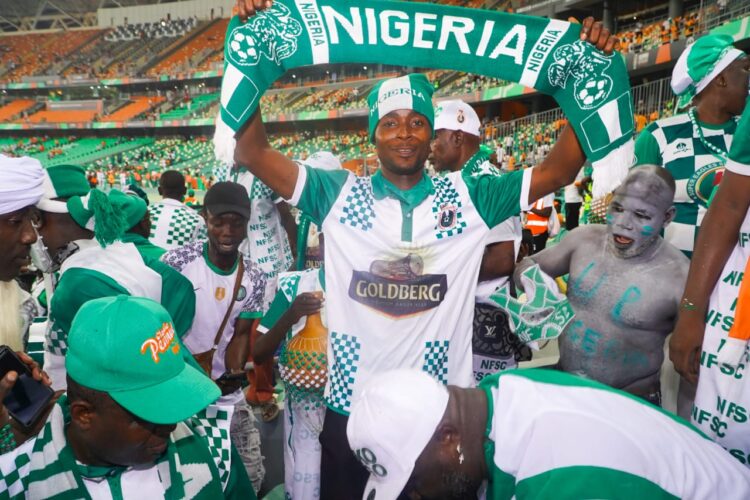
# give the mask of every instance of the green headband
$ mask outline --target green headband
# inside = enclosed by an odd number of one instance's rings
[[[406,76],[384,80],[378,83],[368,96],[369,116],[369,138],[373,143],[376,126],[384,116],[393,111],[401,109],[413,110],[425,116],[433,129],[434,127],[434,108],[432,102],[432,96],[434,92],[434,87],[423,74],[411,74]]]

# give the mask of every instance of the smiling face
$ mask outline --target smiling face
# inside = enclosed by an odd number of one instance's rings
[[[607,211],[607,228],[610,247],[619,258],[631,258],[640,255],[657,241],[663,228],[671,222],[675,212],[673,204],[674,191],[662,177],[656,174],[652,167],[633,169],[621,186],[616,191]]]
[[[429,121],[421,114],[412,110],[403,109],[390,112],[379,121],[375,133],[375,145],[383,170],[388,173],[398,176],[405,176],[412,175],[422,170],[425,162],[430,152],[430,144],[432,137],[432,130]]]

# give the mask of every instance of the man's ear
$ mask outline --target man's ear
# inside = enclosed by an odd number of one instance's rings
[[[91,427],[91,423],[96,413],[94,406],[89,402],[82,400],[77,400],[69,404],[72,423],[82,430],[87,430]]]
[[[664,227],[666,228],[674,219],[676,213],[676,209],[674,205],[668,209],[665,213]]]
[[[208,223],[208,216],[207,211],[205,207],[203,207],[200,212],[200,214],[206,224]]]
[[[464,136],[462,131],[458,130],[451,132],[451,143],[454,147],[459,148],[463,145],[464,141]]]

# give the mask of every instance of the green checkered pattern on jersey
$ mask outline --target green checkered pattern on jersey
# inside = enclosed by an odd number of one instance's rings
[[[665,239],[689,256],[691,256],[699,225],[706,211],[706,201],[710,195],[713,187],[713,177],[717,170],[723,168],[723,164],[701,140],[697,128],[693,126],[687,114],[682,114],[660,120],[649,125],[647,129],[657,141],[662,157],[662,166],[668,169],[674,178],[676,185],[675,201],[676,213],[674,220],[665,231]],[[724,151],[728,151],[736,128],[736,123],[724,129],[710,129],[703,126],[703,136],[706,141]]]

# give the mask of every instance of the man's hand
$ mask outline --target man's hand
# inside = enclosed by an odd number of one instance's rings
[[[695,385],[698,380],[700,358],[705,328],[705,323],[701,316],[682,311],[679,317],[669,343],[669,357],[673,364],[676,371],[685,379]]]
[[[620,48],[620,42],[618,38],[612,35],[608,29],[604,28],[602,22],[595,21],[593,17],[588,17],[583,20],[580,35],[580,39],[588,42],[594,45],[598,49],[609,55]]]
[[[39,432],[49,413],[62,392],[56,393],[39,419],[30,429],[25,429],[16,422],[11,420],[7,409],[1,402],[8,396],[18,379],[19,375],[16,371],[9,371],[0,381],[0,428],[8,423],[11,423],[16,442],[20,444]],[[51,381],[46,373],[42,371],[37,363],[28,355],[22,352],[16,352],[21,361],[29,367],[33,379],[41,382],[47,386],[51,386]]]
[[[308,316],[317,312],[322,308],[324,301],[322,292],[309,292],[300,294],[294,300],[290,308],[290,312],[295,323],[303,317]]]
[[[272,0],[237,0],[236,6],[238,15],[243,22],[249,17],[254,16],[258,11],[267,9],[271,7],[273,3]]]

